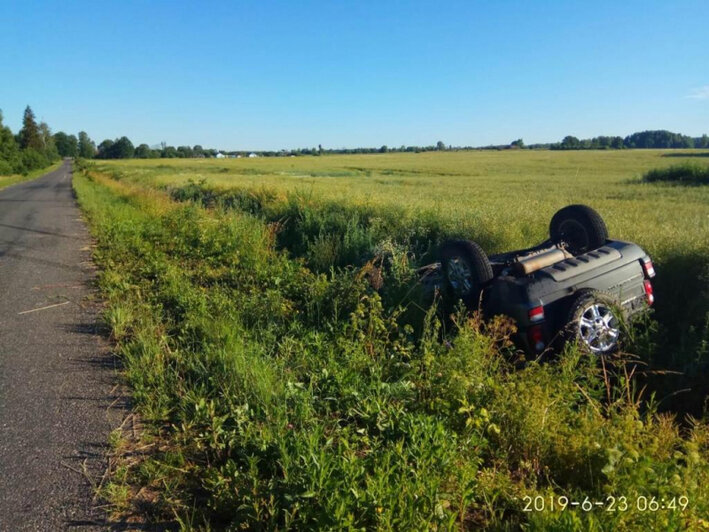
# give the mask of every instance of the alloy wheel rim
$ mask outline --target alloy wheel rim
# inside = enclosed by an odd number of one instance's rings
[[[598,303],[595,303],[585,308],[578,320],[579,337],[590,350],[595,354],[601,354],[609,352],[616,347],[620,335],[620,331],[617,320],[611,308],[604,304]]]

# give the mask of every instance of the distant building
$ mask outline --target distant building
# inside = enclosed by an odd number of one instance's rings
[[[221,159],[221,158],[225,158],[225,155],[223,153],[219,152],[218,152],[215,157]]]
[[[250,158],[255,158],[260,157],[257,154],[252,152],[247,156]]]

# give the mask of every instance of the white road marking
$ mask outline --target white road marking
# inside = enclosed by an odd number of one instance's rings
[[[18,313],[18,315],[21,315],[52,308],[65,305],[70,303],[70,301],[64,301],[66,302],[51,305],[39,308],[23,311]]]

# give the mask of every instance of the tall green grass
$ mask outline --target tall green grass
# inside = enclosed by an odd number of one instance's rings
[[[706,524],[709,507],[709,426],[696,420],[680,428],[671,416],[656,413],[656,403],[641,401],[622,363],[606,370],[572,348],[556,361],[516,368],[509,336],[514,326],[501,319],[488,323],[459,311],[449,323],[441,320],[432,305],[417,322],[408,314],[410,305],[423,304],[408,292],[412,265],[406,245],[416,246],[416,239],[381,230],[366,212],[352,225],[352,210],[343,215],[295,204],[285,207],[301,229],[286,241],[288,219],[269,220],[269,193],[233,202],[176,203],[161,191],[130,183],[119,172],[114,177],[92,171],[75,177],[75,189],[97,241],[95,259],[101,268],[100,287],[107,301],[106,315],[145,429],[138,459],[133,448],[123,457],[106,491],[117,513],[138,512],[156,521],[172,518],[186,528],[351,529],[514,529],[524,525],[534,529],[695,529]],[[673,498],[685,495],[690,503],[686,510],[605,512],[579,510],[525,512],[525,496],[604,500],[609,496]],[[335,238],[351,256],[331,253],[323,242]],[[364,267],[334,268],[340,255]],[[180,198],[203,199],[187,189]]]
[[[666,168],[652,169],[643,175],[643,181],[650,183],[657,182],[666,182],[683,185],[705,185],[709,184],[709,165],[704,165],[686,162],[686,163],[671,166]]]
[[[289,251],[291,256],[304,259],[308,267],[319,272],[350,266],[362,267],[369,262],[386,266],[394,261],[407,264],[409,285],[391,281],[383,290],[385,305],[400,304],[402,292],[416,293],[414,268],[436,260],[437,247],[446,239],[463,237],[475,240],[487,249],[500,248],[498,236],[478,221],[466,226],[428,212],[415,212],[396,205],[379,206],[345,204],[315,196],[290,193],[283,199],[276,189],[216,189],[204,181],[169,189],[172,198],[181,201],[191,201],[210,208],[218,207],[256,215],[277,228],[276,239],[278,246]],[[642,354],[653,390],[664,398],[663,406],[671,410],[701,414],[709,389],[701,376],[709,365],[709,260],[700,247],[667,256],[654,257],[660,274],[654,282],[658,297],[655,332]],[[678,395],[674,395],[677,390],[686,390]]]

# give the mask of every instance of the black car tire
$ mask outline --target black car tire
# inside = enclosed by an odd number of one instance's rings
[[[619,304],[613,297],[603,292],[585,290],[578,293],[572,301],[566,320],[565,335],[567,341],[575,342],[580,348],[597,356],[609,355],[618,350],[622,337],[622,319],[618,310]]]
[[[487,255],[477,243],[466,240],[446,241],[441,247],[439,254],[444,275],[448,289],[454,297],[461,300],[470,308],[477,308],[482,290],[487,283],[493,278],[493,271]]]
[[[551,220],[549,230],[551,239],[554,244],[564,244],[567,250],[574,255],[582,254],[602,246],[608,238],[608,232],[602,217],[593,209],[585,205],[569,205],[556,212]]]

